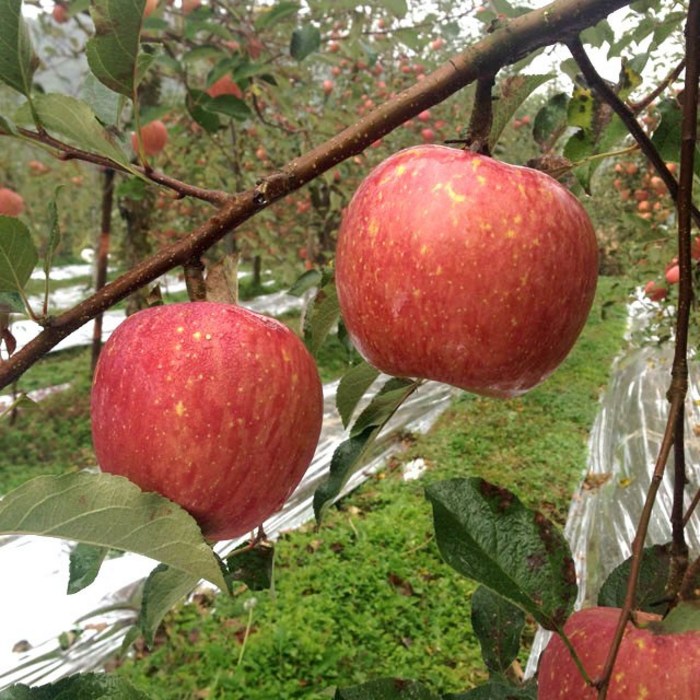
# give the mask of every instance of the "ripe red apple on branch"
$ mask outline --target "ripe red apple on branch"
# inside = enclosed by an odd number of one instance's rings
[[[700,696],[700,631],[666,634],[655,633],[649,628],[637,627],[630,622],[626,627],[612,675],[607,695],[608,700],[698,700]],[[564,630],[576,651],[589,677],[594,680],[601,676],[620,613],[618,608],[594,607],[575,612],[565,624]],[[598,691],[587,685],[562,640],[555,635],[550,641],[541,658],[538,673],[538,700],[597,700]]]
[[[341,312],[353,342],[364,357],[377,368],[392,375],[427,378],[445,382],[479,394],[506,397],[521,394],[545,379],[569,353],[587,318],[595,292],[598,260],[596,236],[584,208],[570,192],[543,172],[506,164],[472,152],[432,144],[401,150],[376,167],[358,188],[345,213],[339,233],[336,263],[336,276]]]
[[[229,539],[251,531],[280,508],[301,479],[314,454],[320,431],[323,409],[322,390],[315,362],[297,336],[280,322],[233,305],[209,302],[196,302],[149,308],[125,319],[105,345],[96,367],[91,402],[93,443],[101,470],[125,476],[145,490],[158,492],[189,510],[209,540]]]
[[[168,139],[168,133],[167,128],[161,120],[154,120],[141,128],[141,138],[145,154],[149,156],[154,156],[162,151],[167,143]],[[135,152],[138,152],[138,139],[136,133],[132,133],[132,147]]]

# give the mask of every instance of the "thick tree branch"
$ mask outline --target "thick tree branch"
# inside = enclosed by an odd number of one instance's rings
[[[385,103],[323,144],[290,162],[279,172],[264,180],[260,186],[229,198],[211,218],[185,238],[144,261],[77,306],[54,318],[40,334],[0,367],[0,387],[5,386],[21,375],[30,365],[64,338],[98,314],[124,298],[134,289],[150,283],[171,269],[199,255],[239,225],[268,205],[302,186],[346,159],[361,152],[377,139],[387,134],[423,110],[435,105],[482,76],[494,74],[502,67],[544,46],[550,45],[574,35],[628,4],[628,0],[557,0],[549,5],[513,19],[446,63],[424,79]]]

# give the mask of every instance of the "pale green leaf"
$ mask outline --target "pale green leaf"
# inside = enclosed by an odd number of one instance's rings
[[[255,26],[258,31],[263,30],[291,16],[295,16],[298,12],[300,8],[300,4],[296,2],[287,2],[283,1],[275,4],[274,6],[261,8],[259,13],[255,21]]]
[[[18,292],[22,290],[27,282],[38,260],[38,253],[27,227],[19,218],[0,215],[0,292]]]
[[[194,519],[178,505],[156,493],[145,493],[126,478],[109,474],[80,472],[56,476],[42,476],[33,479],[5,495],[0,504],[0,534],[27,534],[54,537],[141,554],[207,580],[226,591],[226,584],[217,558],[205,541]]]
[[[406,0],[383,0],[383,4],[385,8],[391,12],[397,18],[401,19],[407,14],[408,10],[408,6]]]
[[[80,94],[81,99],[90,106],[101,123],[107,126],[117,125],[125,100],[124,96],[110,89],[98,80],[92,73],[88,73],[85,77]]]
[[[103,156],[121,165],[128,166],[128,158],[112,136],[100,123],[89,105],[82,101],[68,95],[51,93],[35,96],[34,107],[42,124],[49,133],[60,136],[67,142],[80,148]],[[28,122],[30,117],[29,111],[26,105],[17,112],[16,119],[20,122]]]
[[[72,550],[70,554],[69,569],[69,579],[67,589],[67,594],[73,594],[82,590],[94,582],[99,572],[102,563],[109,549],[104,547],[81,543],[78,543]]]
[[[33,74],[39,65],[39,61],[33,50],[27,26],[22,14],[22,0],[1,0],[0,5],[0,80],[15,90],[29,97],[31,91]]]
[[[136,86],[137,66],[137,59],[139,51],[139,43],[145,0],[94,0],[90,9],[95,28],[95,35],[87,42],[86,51],[89,67],[98,80],[111,89],[127,97],[132,97]]]

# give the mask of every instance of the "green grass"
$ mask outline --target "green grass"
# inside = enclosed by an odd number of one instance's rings
[[[401,676],[422,680],[439,692],[461,692],[485,678],[478,647],[469,623],[469,598],[475,586],[442,564],[435,545],[430,510],[423,493],[426,482],[475,473],[516,492],[527,504],[539,508],[559,523],[564,521],[572,492],[585,467],[587,436],[613,358],[621,348],[625,309],[615,306],[604,319],[601,306],[611,288],[610,280],[602,279],[598,298],[584,333],[570,357],[548,381],[522,398],[506,401],[461,396],[428,435],[408,440],[409,447],[383,471],[333,508],[318,531],[310,525],[284,535],[277,544],[275,593],[242,591],[233,598],[202,599],[176,609],[166,620],[153,651],[139,650],[138,659],[127,661],[116,671],[134,682],[156,700],[194,700],[198,698],[229,700],[320,699],[331,697],[331,689],[383,676]],[[398,465],[417,456],[426,459],[430,469],[420,482],[402,482]],[[238,663],[248,619],[243,604],[254,596],[257,601],[242,661]]]

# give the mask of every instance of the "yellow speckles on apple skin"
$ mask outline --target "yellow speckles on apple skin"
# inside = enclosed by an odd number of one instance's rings
[[[202,335],[201,331],[196,331],[192,334],[192,338],[196,341],[197,341],[201,340],[202,336]]]
[[[179,417],[184,417],[187,412],[187,410],[183,402],[181,400],[176,403],[175,408],[175,414]]]

